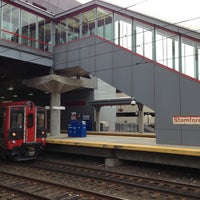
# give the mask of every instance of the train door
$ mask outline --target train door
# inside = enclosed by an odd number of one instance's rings
[[[0,147],[4,148],[6,146],[5,139],[5,133],[4,135],[5,130],[5,126],[6,116],[5,118],[6,114],[6,110],[3,106],[1,109],[0,107]]]
[[[28,102],[26,108],[26,118],[25,122],[26,120],[25,128],[26,132],[25,130],[25,143],[31,143],[36,141],[36,129],[35,125],[36,127],[35,120],[36,120],[35,115],[35,108],[33,104],[33,102]]]

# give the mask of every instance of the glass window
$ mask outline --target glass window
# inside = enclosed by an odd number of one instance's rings
[[[53,43],[52,45],[52,40],[51,35],[52,37],[51,32],[51,25],[52,27],[51,21],[49,21],[45,20],[44,27],[44,41],[43,39],[44,45],[44,50],[47,51],[52,52],[53,48],[52,47]]]
[[[164,65],[179,71],[179,63],[178,38],[176,35],[166,32],[167,31],[157,29],[156,32],[156,61]]]
[[[10,121],[11,119],[10,124],[10,129],[21,128],[23,127],[24,121],[24,108],[22,107],[13,107],[12,106],[11,111],[10,115],[11,115]]]
[[[19,36],[20,32],[19,34],[20,20],[20,9],[15,7],[12,7],[12,20],[11,18],[12,27],[13,37],[12,35],[11,41],[16,42],[18,43],[19,41]]]
[[[38,41],[38,45],[39,49],[44,50],[45,50],[46,47],[45,46],[44,40],[45,34],[44,27],[45,29],[45,19],[40,17],[38,17],[38,26],[39,34],[38,38],[39,36]]]
[[[136,23],[136,52],[139,54],[151,59],[153,58],[153,27],[137,22]]]
[[[12,19],[12,7],[13,9],[12,5],[6,4],[6,3],[4,4],[3,2],[2,11],[2,19],[1,23],[2,35],[1,37],[4,39],[9,40],[11,41],[13,36],[13,31],[12,33],[13,28]]]
[[[115,19],[115,43],[128,49],[132,50],[132,20],[130,19],[117,14],[116,13],[114,17]]]
[[[66,42],[66,36],[67,24],[67,20],[65,20],[67,19],[63,20],[58,23],[57,23],[55,27],[56,27],[55,36],[56,34],[56,44],[62,44]]]
[[[45,111],[41,110],[38,110],[37,117],[37,128],[40,129],[45,129]]]
[[[98,36],[103,37],[108,40],[112,40],[113,38],[113,13],[109,11],[98,7],[97,10],[97,16],[98,20],[97,25],[97,35],[100,35]]]
[[[71,18],[69,18],[67,19],[68,29],[68,41],[71,41],[79,38],[80,32],[80,16],[78,15]]]
[[[96,9],[93,9],[89,11],[83,13],[81,17],[82,21],[82,37],[89,36],[93,35],[95,33],[95,29],[96,13]]]
[[[194,48],[193,44],[194,45],[192,41],[188,40],[184,40],[186,39],[182,40],[182,73],[183,73],[194,78],[195,78],[195,53]]]
[[[200,79],[200,44],[199,47],[198,45],[196,49],[197,53],[196,58],[197,72],[197,77],[199,81]]]
[[[173,47],[172,45],[173,51],[173,58],[172,56],[173,64],[173,68],[177,71],[179,71],[179,45],[178,38],[174,38],[173,41]]]
[[[38,45],[39,49],[46,51],[51,51],[52,49],[51,32],[51,22],[50,22],[43,18],[39,17],[38,18],[38,22],[39,36]]]
[[[22,18],[21,22],[22,26],[22,44],[33,47],[34,49],[36,46],[36,16],[28,12],[22,10]]]
[[[51,21],[47,21],[47,20],[24,10],[11,5],[7,3],[2,2],[1,13],[1,38],[15,42],[34,48],[38,48],[42,50],[49,51],[49,49],[52,49],[51,37],[52,37],[51,33],[52,27],[51,25]]]
[[[113,40],[113,15],[110,11],[107,15],[106,17],[105,15],[105,33],[104,37],[108,40]]]

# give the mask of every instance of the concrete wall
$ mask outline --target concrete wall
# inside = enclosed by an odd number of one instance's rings
[[[185,116],[183,115],[199,116],[200,110],[199,101],[200,103],[200,85],[198,81],[195,81],[183,75],[149,60],[139,56],[129,51],[119,47],[109,42],[95,36],[91,37],[69,43],[65,46],[55,47],[55,66],[59,68],[76,66],[80,66],[126,94],[132,97],[136,97],[136,100],[154,110],[156,114],[155,120],[155,124],[157,139],[157,143],[184,145],[200,146],[200,127],[197,125],[174,125],[171,118],[176,115]]]
[[[62,111],[61,112],[61,130],[67,130],[67,126],[71,119],[71,112],[75,112],[85,114],[91,115],[90,116],[92,120],[94,117],[94,111],[90,104],[88,103],[89,101],[94,99],[94,90],[80,89],[79,90],[75,90],[70,92],[64,93],[61,96],[61,105],[66,107],[66,109]],[[93,123],[94,126],[94,121],[92,121]]]
[[[112,98],[116,98],[116,89],[110,85],[100,79],[98,79],[98,86],[97,90],[94,91],[94,100],[107,99]],[[104,121],[108,123],[108,130],[111,131],[115,131],[116,113],[116,106],[107,106],[105,107],[101,107],[100,114],[100,121]]]

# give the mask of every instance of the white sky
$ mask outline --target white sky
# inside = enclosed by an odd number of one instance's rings
[[[186,27],[197,31],[200,32],[200,0],[147,0],[103,0],[103,1],[118,5],[119,6],[125,8],[129,7],[128,9],[148,15],[171,23],[175,23],[180,26],[184,26]],[[76,0],[81,3],[85,3],[90,1],[92,0]]]

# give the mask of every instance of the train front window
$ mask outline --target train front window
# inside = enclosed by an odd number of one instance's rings
[[[10,123],[10,128],[13,129],[18,128],[22,128],[24,123],[24,108],[22,107],[13,107],[11,108],[10,117],[11,115],[10,120],[11,120]]]
[[[39,111],[38,109],[37,120],[37,125],[38,129],[45,129],[45,112],[43,111]]]

